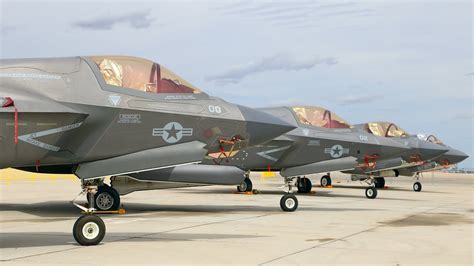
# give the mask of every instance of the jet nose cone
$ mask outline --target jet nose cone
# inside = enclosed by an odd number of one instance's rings
[[[435,158],[447,152],[448,150],[446,147],[436,144],[429,142],[424,141],[420,141],[418,148],[420,155],[423,160],[430,160]]]
[[[389,138],[381,138],[380,137],[379,142],[381,146],[381,150],[384,157],[390,158],[397,157],[411,150],[410,149],[407,145],[406,145],[398,141],[393,140]]]
[[[275,138],[296,128],[297,127],[276,117],[261,111],[242,106],[238,106],[243,116],[246,123],[247,131],[249,135],[249,145],[251,146],[260,144],[266,142]]]
[[[442,156],[444,157],[448,160],[450,164],[456,164],[461,162],[468,158],[470,156],[465,153],[456,149],[452,148],[451,148]]]

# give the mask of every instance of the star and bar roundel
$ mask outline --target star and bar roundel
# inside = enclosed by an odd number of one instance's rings
[[[184,128],[180,123],[176,122],[170,122],[167,124],[162,128],[153,128],[152,136],[161,136],[165,142],[170,143],[175,143],[181,140],[183,137],[188,136],[192,136],[193,134],[193,128]]]

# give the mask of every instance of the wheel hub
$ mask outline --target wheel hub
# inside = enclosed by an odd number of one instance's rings
[[[98,195],[96,201],[98,207],[102,210],[106,210],[110,209],[113,205],[114,201],[113,197],[108,193],[105,193],[105,192]]]
[[[82,232],[85,238],[89,239],[90,240],[94,239],[99,235],[100,231],[99,226],[95,223],[91,222],[87,222],[83,227]]]
[[[294,200],[290,198],[291,199],[287,199],[285,202],[286,207],[290,208],[290,209],[294,207],[295,206],[295,202]]]

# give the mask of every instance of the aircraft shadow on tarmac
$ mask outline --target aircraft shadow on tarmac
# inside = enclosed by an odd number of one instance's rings
[[[264,213],[289,214],[281,210],[277,203],[273,206],[260,206],[242,205],[238,206],[234,205],[168,205],[126,202],[122,203],[128,214],[115,216],[110,214],[100,215],[106,217],[116,217],[122,219],[132,218],[135,219],[137,214],[146,214],[145,218],[160,217],[179,217],[194,216],[223,213],[221,214],[238,213]],[[5,224],[15,222],[30,222],[35,223],[60,221],[78,217],[80,213],[76,207],[65,201],[49,201],[38,203],[28,204],[6,203],[0,204],[0,216],[2,211],[15,212],[20,212],[40,217],[42,219],[34,218],[6,219],[0,220],[0,224]],[[301,206],[298,212],[311,211],[380,211],[380,209],[352,208],[342,208]]]
[[[313,193],[306,194],[300,193],[294,193],[298,197],[320,197],[343,198],[366,199],[364,192],[365,188],[356,187],[361,190],[361,195],[334,194],[333,192],[338,190],[332,190],[327,188],[315,187],[313,188]],[[206,194],[228,194],[237,193],[224,188],[223,189],[203,190],[191,189],[188,188],[184,189],[175,189],[181,193]],[[381,194],[385,189],[379,189],[380,193],[378,197],[373,200],[393,200],[416,201],[420,201],[415,199],[403,197],[397,198],[390,198],[385,196]],[[257,190],[259,195],[278,195],[282,196],[285,192],[281,190]],[[243,194],[242,196],[247,196],[247,195]],[[318,188],[315,191],[314,188]],[[366,200],[372,200],[371,198]],[[345,188],[344,186],[340,188]],[[390,188],[389,190],[394,190]],[[248,195],[249,197],[253,195]]]
[[[133,242],[142,242],[175,241],[213,240],[226,239],[244,239],[265,237],[265,236],[230,234],[223,234],[187,233],[157,232],[122,232],[120,233],[108,232],[104,242],[118,242],[122,241]],[[0,233],[0,248],[25,248],[34,247],[57,246],[64,245],[82,247],[76,243],[69,232],[65,233],[61,232],[42,232],[38,233],[24,232],[17,232],[13,233]]]
[[[378,189],[381,191],[395,191],[410,192],[414,192],[412,188],[405,188],[390,186],[387,187],[389,188]],[[333,185],[332,184],[333,188],[338,188],[357,189],[365,189],[369,186],[363,186],[345,185]],[[442,194],[452,194],[448,192],[434,191],[429,191],[424,189],[421,193],[425,193]],[[315,188],[324,189],[326,189],[319,186],[314,186]]]

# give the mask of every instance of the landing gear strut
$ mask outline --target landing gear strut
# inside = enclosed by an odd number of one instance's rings
[[[285,187],[288,187],[288,190],[286,194],[282,196],[281,200],[280,201],[280,206],[283,211],[287,212],[291,212],[295,211],[298,207],[298,202],[297,198],[292,192],[293,184],[292,184],[295,178],[296,177],[284,177],[285,181]]]
[[[102,183],[102,179],[93,179],[89,180],[82,180],[82,191],[72,202],[75,206],[82,210],[85,214],[78,218],[75,223],[73,227],[73,235],[75,240],[81,245],[89,246],[90,245],[96,245],[100,243],[103,239],[105,235],[106,231],[106,227],[102,219],[98,216],[94,214],[96,210],[90,206],[95,206],[95,200],[98,189],[98,185]],[[87,208],[76,203],[74,201],[78,197],[83,195],[87,195],[89,203],[90,203],[89,208]]]
[[[240,192],[251,192],[253,188],[253,186],[252,182],[249,177],[249,173],[247,171],[245,174],[245,178],[243,182],[237,186],[237,190]]]

